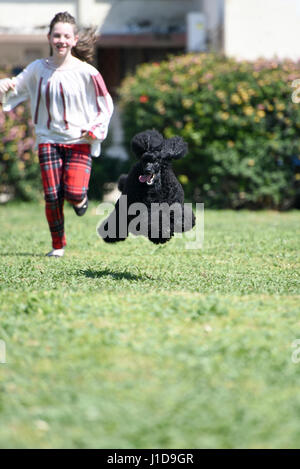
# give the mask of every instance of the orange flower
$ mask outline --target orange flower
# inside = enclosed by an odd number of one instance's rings
[[[139,99],[140,103],[147,103],[149,101],[149,97],[146,95],[141,95]]]

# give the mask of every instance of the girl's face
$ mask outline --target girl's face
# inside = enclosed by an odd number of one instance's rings
[[[51,34],[48,34],[48,40],[53,52],[53,56],[60,59],[68,57],[71,53],[71,49],[77,44],[78,36],[74,34],[74,27],[71,23],[67,23],[57,22],[53,27]]]

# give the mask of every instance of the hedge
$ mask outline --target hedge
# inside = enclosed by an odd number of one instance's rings
[[[5,114],[0,108],[0,194],[7,194],[7,196],[17,198],[24,200],[33,200],[38,198],[41,193],[41,189],[40,172],[37,153],[34,150],[34,127],[30,117],[30,110],[27,104],[16,107],[17,108]],[[0,78],[10,75],[9,70],[5,72],[0,72]]]
[[[300,104],[292,103],[293,81],[300,77],[300,64],[289,61],[267,61],[261,59],[255,62],[240,61],[213,54],[189,54],[172,58],[160,63],[144,64],[137,68],[135,75],[125,78],[120,89],[123,122],[127,145],[135,133],[150,128],[155,128],[168,138],[179,134],[189,143],[189,155],[174,164],[188,198],[203,202],[208,206],[219,208],[265,208],[286,209],[299,204],[300,166]]]

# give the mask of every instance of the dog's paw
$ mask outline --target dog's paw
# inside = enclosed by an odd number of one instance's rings
[[[125,241],[126,238],[113,238],[105,237],[107,238],[102,238],[104,242],[105,241],[107,243],[115,243],[123,241]]]
[[[150,241],[153,243],[158,245],[167,243],[172,238],[149,238],[149,242]]]
[[[178,218],[174,220],[174,230],[176,233],[180,233],[185,232],[190,230],[195,226],[196,218],[191,207],[186,204],[183,209],[183,216]]]
[[[118,181],[118,189],[121,193],[122,192],[124,191],[127,179],[127,174],[121,174]]]

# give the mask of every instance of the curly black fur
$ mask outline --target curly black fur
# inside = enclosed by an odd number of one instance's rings
[[[98,232],[106,242],[114,242],[126,240],[129,231],[138,234],[142,234],[148,237],[150,241],[157,244],[166,242],[171,239],[175,232],[181,232],[189,230],[195,225],[195,217],[191,209],[184,205],[184,192],[172,169],[172,159],[179,159],[187,153],[187,144],[179,137],[164,139],[162,135],[155,130],[147,130],[134,136],[131,143],[133,151],[139,160],[132,168],[128,175],[120,175],[118,187],[122,193],[115,206],[115,210],[110,215],[99,227]],[[142,203],[147,209],[139,218],[137,225],[132,227],[133,220],[137,218],[137,213],[130,213],[130,208],[136,203]],[[108,230],[114,223],[115,231]],[[169,209],[172,205],[176,208],[175,212]],[[121,217],[126,223],[120,224]],[[143,232],[141,226],[146,227]],[[165,222],[168,217],[168,223]]]

